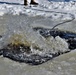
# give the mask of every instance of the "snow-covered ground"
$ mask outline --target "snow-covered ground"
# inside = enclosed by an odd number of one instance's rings
[[[24,14],[34,16],[39,15],[52,18],[53,19],[63,19],[63,20],[67,19],[71,19],[72,17],[76,17],[76,2],[74,0],[72,1],[67,2],[63,0],[35,0],[40,4],[36,7],[30,7],[32,8],[29,7],[30,5],[29,6],[30,0],[28,0],[28,6],[24,6],[23,3],[24,5],[24,0],[0,0],[0,16],[4,15],[5,14],[10,14],[17,15]]]

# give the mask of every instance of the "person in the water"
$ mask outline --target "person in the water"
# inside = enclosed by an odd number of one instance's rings
[[[30,4],[33,5],[38,5],[37,1],[36,3],[35,0],[31,0]],[[24,0],[24,5],[28,5],[28,4],[27,0]]]

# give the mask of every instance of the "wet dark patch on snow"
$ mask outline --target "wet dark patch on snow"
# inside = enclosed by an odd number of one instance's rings
[[[9,44],[2,49],[0,51],[0,55],[3,55],[3,57],[6,57],[19,62],[22,62],[33,65],[38,65],[46,62],[62,54],[70,52],[72,50],[76,49],[76,38],[75,40],[76,36],[76,33],[74,33],[66,31],[61,31],[57,29],[53,30],[40,28],[34,28],[35,31],[39,31],[39,32],[42,36],[46,38],[52,36],[55,38],[56,36],[60,36],[62,38],[66,40],[66,41],[69,45],[69,47],[70,51],[63,52],[49,53],[42,55],[37,54],[33,54],[29,46],[25,46],[24,44],[15,45]]]

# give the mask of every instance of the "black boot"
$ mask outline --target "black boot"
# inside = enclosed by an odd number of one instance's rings
[[[24,4],[25,6],[28,5],[27,2],[27,0],[24,0]]]
[[[37,3],[33,0],[31,0],[30,4],[33,5],[38,5],[38,3]]]

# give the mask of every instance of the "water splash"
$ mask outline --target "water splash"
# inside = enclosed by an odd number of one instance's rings
[[[34,54],[35,53],[39,54],[37,53],[41,54],[39,53],[44,54],[51,52],[52,53],[57,53],[58,51],[63,52],[67,51],[68,50],[68,46],[67,42],[59,37],[54,38],[52,37],[46,38],[41,35],[40,34],[38,31],[34,31],[32,27],[33,27],[32,23],[33,24],[34,22],[35,24],[34,25],[35,27],[35,25],[38,26],[36,25],[35,21],[37,20],[37,21],[41,19],[44,19],[42,20],[44,24],[45,20],[43,17],[32,17],[21,15],[22,16],[18,16],[14,15],[16,16],[9,15],[8,17],[8,15],[4,16],[8,18],[6,19],[8,19],[6,23],[7,23],[7,30],[4,34],[4,35],[0,40],[0,48],[4,47],[5,46],[10,43],[15,44],[23,43],[24,44],[30,46],[31,50]],[[53,25],[53,21],[51,21],[51,22]],[[50,22],[50,19],[49,22],[47,21],[49,24]],[[49,19],[46,19],[46,21],[47,20]]]

